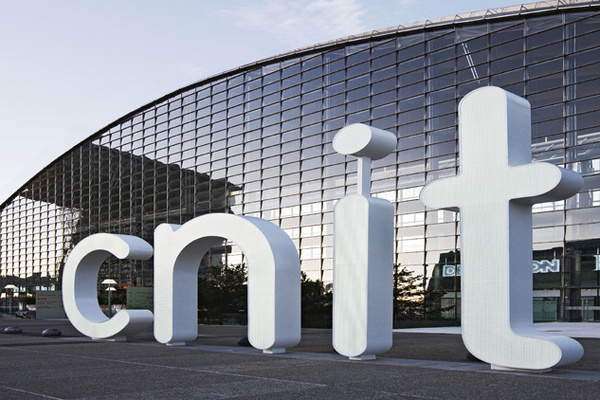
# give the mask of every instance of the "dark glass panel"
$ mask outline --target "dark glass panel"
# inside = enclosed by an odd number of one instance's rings
[[[563,132],[564,121],[561,117],[561,119],[550,120],[532,124],[532,137],[548,136],[554,134]]]
[[[350,66],[355,65],[361,63],[367,63],[368,65],[369,55],[369,49],[367,49],[360,52],[352,54],[347,57],[347,63],[346,61],[347,66]]]
[[[398,142],[398,147],[397,145],[398,150],[405,150],[424,146],[424,137],[421,135],[415,135],[417,136],[413,136],[405,138],[401,138]]]
[[[382,93],[375,92],[375,90],[373,87],[371,102],[372,106],[377,106],[388,103],[393,102],[396,100],[396,91],[392,90]]]
[[[588,81],[572,85],[579,98],[593,96],[600,93],[600,80],[597,79],[592,81]],[[571,89],[568,85],[567,90]]]
[[[360,88],[348,91],[347,96],[347,101],[351,102],[368,96],[369,94],[369,86],[365,86]]]
[[[426,102],[425,101],[425,96],[419,96],[405,99],[401,99],[398,104],[398,109],[402,112],[421,107],[425,106]]]
[[[550,43],[558,42],[563,40],[563,27],[559,25],[559,27],[545,31],[541,33],[535,35],[531,35],[527,37],[526,42],[528,49],[532,49],[536,47],[544,46]]]
[[[514,69],[522,67],[525,65],[524,58],[524,53],[519,53],[521,54],[516,54],[502,59],[496,60],[491,60],[491,74],[497,74]]]
[[[287,66],[282,69],[281,77],[284,78],[290,77],[290,76],[299,74],[301,72],[301,68],[300,63],[296,63],[291,65]]]
[[[524,97],[525,95],[525,83],[521,82],[518,83],[506,86],[503,89],[507,91],[517,95],[517,96]]]
[[[587,64],[596,63],[600,62],[600,47],[585,51],[567,55],[567,67],[572,68],[579,67]]]
[[[434,52],[427,55],[427,61],[428,65],[431,65],[450,60],[454,59],[455,53],[455,47],[448,48]]]
[[[452,113],[456,113],[456,101],[454,100],[434,104],[427,107],[427,112],[429,117],[432,117]]]
[[[427,93],[427,104],[434,104],[456,98],[456,92],[454,88],[447,88],[445,89]]]
[[[397,117],[399,125],[403,125],[414,122],[419,120],[423,120],[425,117],[425,110],[422,108],[419,108],[404,112],[398,113]]]
[[[368,75],[363,75],[358,77],[352,78],[349,74],[349,79],[346,84],[347,86],[347,90],[355,89],[355,88],[364,86],[369,84],[370,80],[369,79],[369,75],[367,74]]]
[[[600,107],[600,94],[592,97],[578,99],[573,101],[567,102],[567,106],[575,112],[575,113],[580,114],[598,110]]]
[[[360,111],[367,110],[369,106],[369,99],[367,98],[365,99],[358,100],[356,101],[352,101],[347,103],[346,110],[347,114],[352,114]]]
[[[401,86],[405,86],[414,84],[415,82],[419,82],[424,80],[425,78],[425,71],[423,70],[418,70],[413,72],[402,74],[398,77],[398,85]]]
[[[487,63],[489,51],[487,49],[478,51],[474,51],[469,47],[465,44],[461,44],[458,52],[458,56],[456,60],[456,69],[471,68],[475,67],[479,69],[487,67],[481,64]]]
[[[401,62],[417,57],[423,57],[424,52],[425,48],[425,44],[421,43],[410,47],[401,47],[398,53],[398,61]],[[398,40],[404,39],[403,37]]]
[[[548,34],[549,37],[552,37],[553,33],[552,32],[556,29],[560,30],[563,24],[563,13],[559,13],[555,14],[542,16],[536,16],[535,18],[531,18],[526,21],[526,27],[525,27],[527,35],[532,35],[541,32]]]
[[[369,62],[365,62],[365,63],[360,64],[347,68],[347,74],[350,78],[351,77],[368,74],[370,71],[370,66]]]
[[[567,23],[574,22],[575,30],[576,34],[580,35],[586,33],[597,30],[600,23],[600,17],[596,11],[589,12],[585,11],[580,13],[574,12],[565,14],[565,18]]]
[[[361,107],[364,111],[357,112],[353,111],[349,111],[348,110],[349,114],[347,118],[347,124],[358,123],[363,123],[368,124],[370,119],[369,110],[366,109]],[[364,104],[368,104],[368,102]]]
[[[456,117],[453,113],[439,117],[431,118],[428,119],[428,130],[436,130],[445,128],[453,126],[456,124]]]
[[[455,60],[451,60],[437,64],[428,67],[428,76],[431,78],[446,74],[453,72],[454,72],[455,68]]]
[[[383,80],[391,79],[395,79],[396,75],[396,66],[392,66],[387,68],[379,70],[373,71],[371,74],[371,81],[373,82],[377,82]]]
[[[558,59],[528,66],[526,71],[528,79],[533,79],[539,77],[563,71],[563,62],[562,58]]]
[[[425,93],[425,83],[423,82],[420,82],[407,86],[402,87],[398,90],[400,99],[401,98],[408,98],[416,96]]]
[[[541,62],[548,60],[562,57],[563,53],[563,43],[559,42],[546,46],[541,47],[531,50],[527,51],[526,56],[526,62],[530,64]]]
[[[491,76],[491,81],[492,85],[501,87],[505,87],[518,82],[522,82],[524,77],[524,69],[519,69],[511,71],[504,73]]]
[[[341,71],[334,72],[330,74],[325,76],[324,79],[325,84],[329,85],[344,81],[344,80],[346,76],[346,71],[344,70],[339,70]]]
[[[538,93],[526,96],[530,102],[533,107],[539,107],[563,101],[563,88],[554,89]]]
[[[456,74],[452,73],[438,77],[428,79],[428,91],[436,91],[446,87],[453,86],[456,82]]]
[[[600,32],[596,31],[597,32],[592,32],[584,35],[578,36],[574,39],[576,51],[580,51],[596,47],[599,45],[598,39]]]
[[[540,122],[545,120],[549,120],[563,117],[563,104],[561,103],[540,108],[536,108],[532,110],[531,119],[532,123]]]
[[[503,58],[513,54],[516,54],[524,51],[524,39],[519,39],[497,46],[491,47],[490,52],[490,58],[493,60]]]
[[[429,51],[431,52],[441,48],[451,46],[454,42],[454,38],[455,34],[453,29],[445,29],[441,30],[430,30],[425,33],[425,38],[427,41],[427,46]]]
[[[490,37],[490,42],[491,46],[496,46],[503,43],[519,39],[524,36],[524,25],[522,22],[510,21],[503,21],[490,24],[490,28],[491,32]]]
[[[593,128],[597,128],[600,124],[600,110],[594,110],[596,111],[585,113],[581,113],[577,115],[576,120],[576,130],[585,130]]]
[[[325,72],[328,73],[336,71],[343,70],[344,69],[346,65],[344,57],[333,61],[331,61],[325,64]]]
[[[487,24],[482,24],[480,25],[468,25],[460,26],[456,28],[456,36],[458,42],[469,42],[469,47],[473,47],[473,51],[487,47]]]
[[[395,114],[396,110],[396,105],[394,104],[388,104],[380,107],[372,108],[372,118],[379,118],[390,115]]]
[[[386,92],[396,88],[396,81],[395,77],[393,77],[386,80],[375,83],[371,85],[371,93],[374,94],[380,93],[382,92]]]

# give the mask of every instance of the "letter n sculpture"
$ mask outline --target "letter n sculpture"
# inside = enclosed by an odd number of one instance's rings
[[[198,332],[197,299],[197,277],[201,259],[213,245],[222,244],[225,239],[231,240],[242,249],[248,264],[248,336],[250,344],[266,353],[284,353],[286,348],[295,346],[300,340],[300,281],[301,275],[298,254],[293,242],[285,232],[271,222],[258,218],[230,214],[214,213],[194,218],[183,225],[160,224],[155,231],[155,251],[155,284],[154,307],[155,313],[154,334],[157,341],[170,345],[182,345],[197,338]]]
[[[333,147],[338,153],[358,157],[358,194],[347,195],[336,203],[334,214],[334,266],[333,311],[333,346],[337,352],[355,360],[374,359],[376,354],[382,353],[390,349],[392,344],[393,259],[393,230],[394,208],[388,200],[370,197],[371,160],[385,157],[395,149],[397,140],[395,134],[361,124],[352,124],[339,131],[333,141]]]
[[[467,349],[476,357],[492,365],[493,369],[541,371],[577,361],[584,353],[581,345],[569,337],[549,335],[536,330],[533,325],[533,280],[531,267],[533,258],[531,205],[535,203],[562,200],[575,194],[581,188],[582,178],[578,174],[548,163],[532,163],[531,140],[530,105],[526,100],[496,87],[485,87],[469,93],[459,104],[459,139],[460,169],[457,176],[429,183],[421,192],[421,199],[427,207],[460,210],[461,232],[462,298],[462,336]]]

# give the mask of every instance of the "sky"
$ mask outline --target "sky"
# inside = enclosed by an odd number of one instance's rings
[[[446,16],[519,4],[517,0],[167,0],[0,0],[0,204],[43,168],[80,142],[124,115],[170,92],[225,71],[296,49],[365,32]]]

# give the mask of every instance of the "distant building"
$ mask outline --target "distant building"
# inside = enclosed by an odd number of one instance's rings
[[[600,10],[599,1],[561,0],[477,12],[376,31],[302,49],[232,70],[177,90],[122,117],[64,154],[26,183],[0,206],[0,288],[12,282],[28,293],[59,287],[64,258],[79,240],[97,231],[137,235],[152,243],[153,229],[162,222],[180,224],[205,213],[224,212],[262,217],[282,227],[297,244],[304,272],[311,278],[332,281],[333,204],[356,185],[356,163],[334,152],[331,143],[334,134],[348,123],[363,122],[398,134],[397,152],[373,163],[373,193],[394,203],[396,210],[395,262],[426,276],[429,287],[448,290],[442,301],[447,305],[460,300],[458,277],[449,273],[460,265],[457,214],[448,211],[426,210],[417,197],[425,182],[455,174],[460,160],[457,151],[457,104],[464,95],[480,86],[495,85],[528,99],[532,106],[534,160],[553,163],[582,173],[585,183],[581,192],[568,200],[534,206],[534,258],[538,265],[534,281],[536,318],[542,320],[600,320]],[[112,277],[122,286],[152,286],[152,262],[110,260],[102,269],[99,278]],[[243,255],[232,243],[224,243],[204,263],[242,263]]]

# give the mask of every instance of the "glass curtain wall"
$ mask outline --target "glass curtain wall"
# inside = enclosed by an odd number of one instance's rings
[[[572,169],[585,176],[582,192],[568,200],[534,206],[534,262],[536,319],[600,320],[600,103],[600,41],[600,15],[597,9],[564,9],[467,23],[389,32],[293,53],[217,76],[180,90],[126,116],[60,157],[3,204],[0,216],[0,285],[14,283],[23,292],[60,288],[61,271],[67,254],[79,240],[97,231],[137,235],[152,243],[153,229],[161,223],[181,224],[204,213],[225,212],[264,218],[283,228],[298,247],[303,270],[309,278],[332,282],[333,206],[339,198],[356,190],[356,162],[335,153],[331,144],[334,134],[345,125],[360,122],[394,132],[398,138],[397,152],[373,163],[372,193],[395,204],[395,263],[424,275],[425,287],[446,290],[442,306],[460,302],[459,216],[452,212],[426,209],[417,198],[426,182],[456,174],[460,162],[457,143],[457,104],[463,96],[481,86],[496,85],[528,99],[532,104],[533,159]],[[111,277],[122,286],[152,286],[152,261],[109,260],[103,267],[99,278]],[[206,257],[204,264],[239,264],[244,257],[233,243],[225,243]]]

